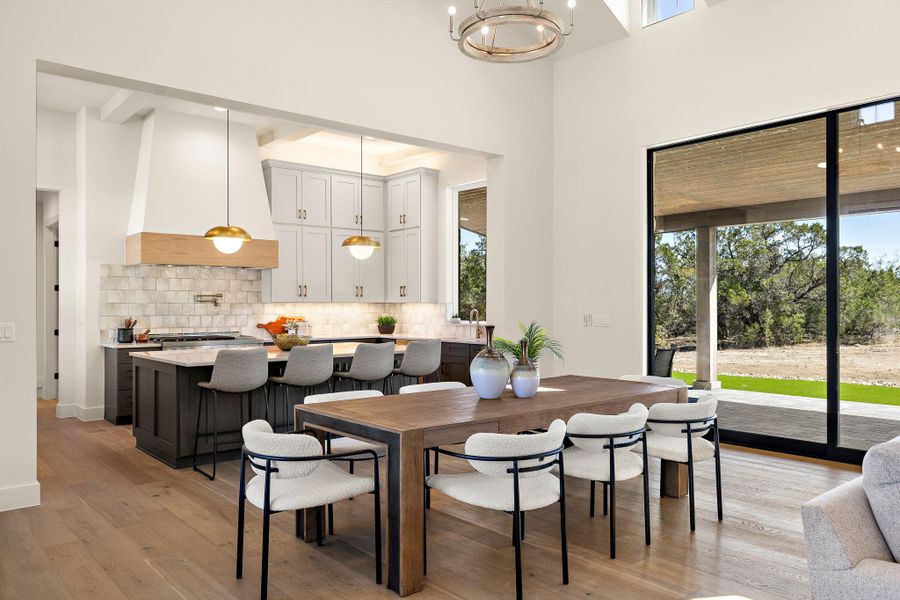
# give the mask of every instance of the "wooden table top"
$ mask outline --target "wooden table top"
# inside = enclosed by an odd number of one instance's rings
[[[295,410],[304,415],[320,415],[376,429],[398,433],[433,430],[463,425],[478,425],[478,431],[517,432],[523,416],[530,422],[540,421],[542,413],[546,413],[546,426],[554,418],[568,418],[589,408],[611,414],[626,411],[634,403],[641,402],[647,405],[674,401],[673,389],[639,382],[570,375],[544,379],[537,394],[532,399],[517,399],[509,388],[500,399],[484,400],[479,398],[473,387],[306,405],[296,405]]]

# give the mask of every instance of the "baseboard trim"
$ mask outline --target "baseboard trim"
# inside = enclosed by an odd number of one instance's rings
[[[82,421],[95,421],[104,419],[104,407],[96,407],[86,408],[73,404],[57,404],[56,413],[57,418],[77,418]]]
[[[15,486],[0,488],[0,511],[6,511],[40,505],[40,483],[36,481],[31,483]]]

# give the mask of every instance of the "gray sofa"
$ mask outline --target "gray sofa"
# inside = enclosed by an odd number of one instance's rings
[[[900,554],[900,436],[892,441],[872,447],[863,461],[863,475],[815,498],[802,507],[802,512],[813,600],[900,599],[900,564],[895,560]]]

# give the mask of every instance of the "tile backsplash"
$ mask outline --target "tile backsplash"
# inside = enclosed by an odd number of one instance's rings
[[[312,325],[312,334],[316,336],[376,334],[375,318],[381,314],[392,314],[398,317],[397,333],[417,337],[457,336],[462,327],[446,324],[447,309],[445,304],[335,303],[261,303],[261,270],[253,269],[192,266],[120,265],[101,265],[99,303],[101,339],[109,340],[125,318],[130,316],[138,319],[137,330],[150,329],[152,333],[172,333],[206,331],[238,331],[243,334],[267,337],[267,333],[255,325],[273,320],[280,314],[303,315]],[[218,306],[195,302],[196,294],[223,294]]]

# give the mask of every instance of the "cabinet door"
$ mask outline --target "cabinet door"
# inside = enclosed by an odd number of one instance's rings
[[[300,266],[298,262],[298,241],[300,234],[299,228],[287,226],[276,226],[274,231],[278,242],[279,266],[271,271],[271,288],[272,302],[296,302],[301,299],[299,274]]]
[[[357,270],[359,261],[353,258],[348,249],[342,246],[343,240],[352,235],[358,235],[358,230],[346,229],[333,229],[331,246],[332,250],[332,301],[337,302],[355,302],[360,300]]]
[[[421,301],[421,283],[420,273],[421,253],[420,228],[404,230],[405,259],[406,263],[406,278],[404,292],[404,301],[413,302],[417,302]]]
[[[359,179],[347,176],[335,175],[332,178],[331,195],[332,227],[351,229],[359,227]]]
[[[421,223],[421,209],[420,205],[421,193],[421,176],[417,174],[403,180],[405,206],[404,207],[404,228],[419,227]]]
[[[372,256],[365,260],[356,261],[358,275],[357,280],[362,292],[361,300],[365,302],[385,302],[385,246],[384,235],[379,232],[364,232],[369,236],[382,243],[382,248],[375,250]]]
[[[276,168],[270,168],[270,201],[272,220],[277,223],[285,223],[294,224],[299,223],[300,193],[300,172],[295,170]]]
[[[362,203],[362,207],[363,229],[380,231],[384,230],[384,186],[383,182],[374,180],[363,180]]]
[[[404,201],[405,187],[403,180],[390,181],[388,190],[389,198],[389,230],[396,230],[403,229],[402,217],[404,213],[405,199]]]
[[[300,262],[302,266],[301,271],[301,282],[303,286],[303,301],[314,302],[327,302],[331,300],[331,229],[322,229],[311,227],[303,227],[301,235]]]
[[[300,207],[302,211],[302,225],[330,226],[331,208],[331,175],[326,173],[311,171],[302,171],[300,202]]]
[[[404,231],[394,231],[390,233],[388,243],[388,254],[387,275],[388,287],[386,295],[388,302],[401,302],[405,300],[401,295],[402,287],[405,283],[406,271],[406,248],[404,235]]]

